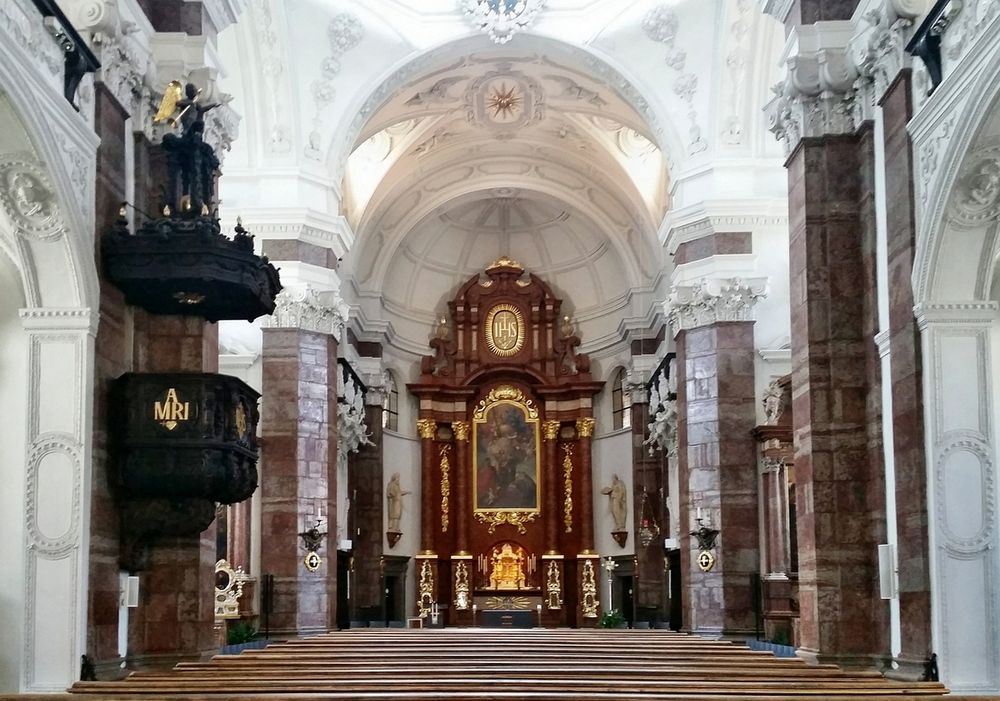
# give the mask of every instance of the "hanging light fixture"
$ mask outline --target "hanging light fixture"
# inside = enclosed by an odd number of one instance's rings
[[[648,497],[644,484],[640,498],[638,538],[643,547],[647,547],[659,536],[660,530],[653,507]]]
[[[475,26],[482,31],[487,33],[495,43],[502,45],[510,41],[513,35],[528,28],[543,8],[545,0],[460,0],[460,7]]]

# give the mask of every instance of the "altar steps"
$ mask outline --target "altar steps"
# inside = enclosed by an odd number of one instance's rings
[[[661,631],[599,630],[506,630],[462,629],[428,630],[371,629],[340,632],[282,643],[232,656],[218,655],[208,661],[178,664],[171,672],[136,672],[121,682],[82,682],[73,686],[69,700],[85,701],[89,698],[212,701],[275,701],[279,699],[368,699],[382,701],[437,699],[452,701],[522,700],[527,701],[611,699],[618,701],[715,700],[722,699],[857,699],[942,698],[948,691],[938,683],[896,684],[871,671],[845,671],[831,665],[810,666],[797,659],[783,659],[736,644]]]

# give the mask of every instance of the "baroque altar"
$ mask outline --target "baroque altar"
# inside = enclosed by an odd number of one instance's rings
[[[407,387],[419,400],[418,432],[421,440],[421,551],[417,557],[418,597],[415,615],[425,616],[435,602],[447,610],[446,625],[472,625],[475,611],[538,611],[544,626],[595,625],[598,617],[597,576],[599,557],[594,553],[591,470],[591,440],[594,432],[593,397],[604,384],[592,381],[589,358],[578,351],[581,342],[572,319],[561,313],[562,303],[545,282],[508,257],[500,259],[462,285],[433,330],[429,344],[432,354],[422,360],[420,381]]]

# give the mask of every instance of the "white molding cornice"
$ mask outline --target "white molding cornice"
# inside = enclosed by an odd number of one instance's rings
[[[664,219],[660,228],[659,239],[672,255],[681,244],[719,233],[738,232],[754,232],[760,229],[788,227],[787,200],[770,198],[762,200],[711,200],[670,211]]]
[[[1000,319],[1000,304],[993,301],[963,301],[959,302],[946,302],[922,303],[915,306],[914,311],[918,326],[922,332],[930,326],[939,325],[959,326],[966,325],[983,325],[992,323]]]
[[[779,349],[759,349],[758,354],[765,363],[791,363],[791,348],[781,348]]]
[[[355,238],[354,231],[345,217],[331,215],[311,209],[265,208],[260,209],[248,208],[240,208],[238,212],[242,218],[244,225],[259,240],[294,240],[332,250],[338,257],[342,257],[353,245]],[[236,222],[223,222],[224,228]]]
[[[236,22],[240,14],[245,8],[245,0],[185,0],[185,2],[200,2],[207,13],[216,31],[220,33],[232,24]]]
[[[760,0],[760,6],[763,13],[773,17],[782,23],[786,22],[794,4],[794,0]]]
[[[84,331],[95,337],[99,320],[99,315],[93,313],[90,308],[53,308],[38,307],[34,308],[25,308],[18,311],[24,329],[30,331],[52,332],[75,331]]]

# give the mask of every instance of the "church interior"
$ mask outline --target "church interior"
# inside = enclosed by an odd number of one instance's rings
[[[0,698],[442,699],[1000,698],[1000,378],[1000,76],[1000,0],[4,0],[0,5],[0,419]]]

